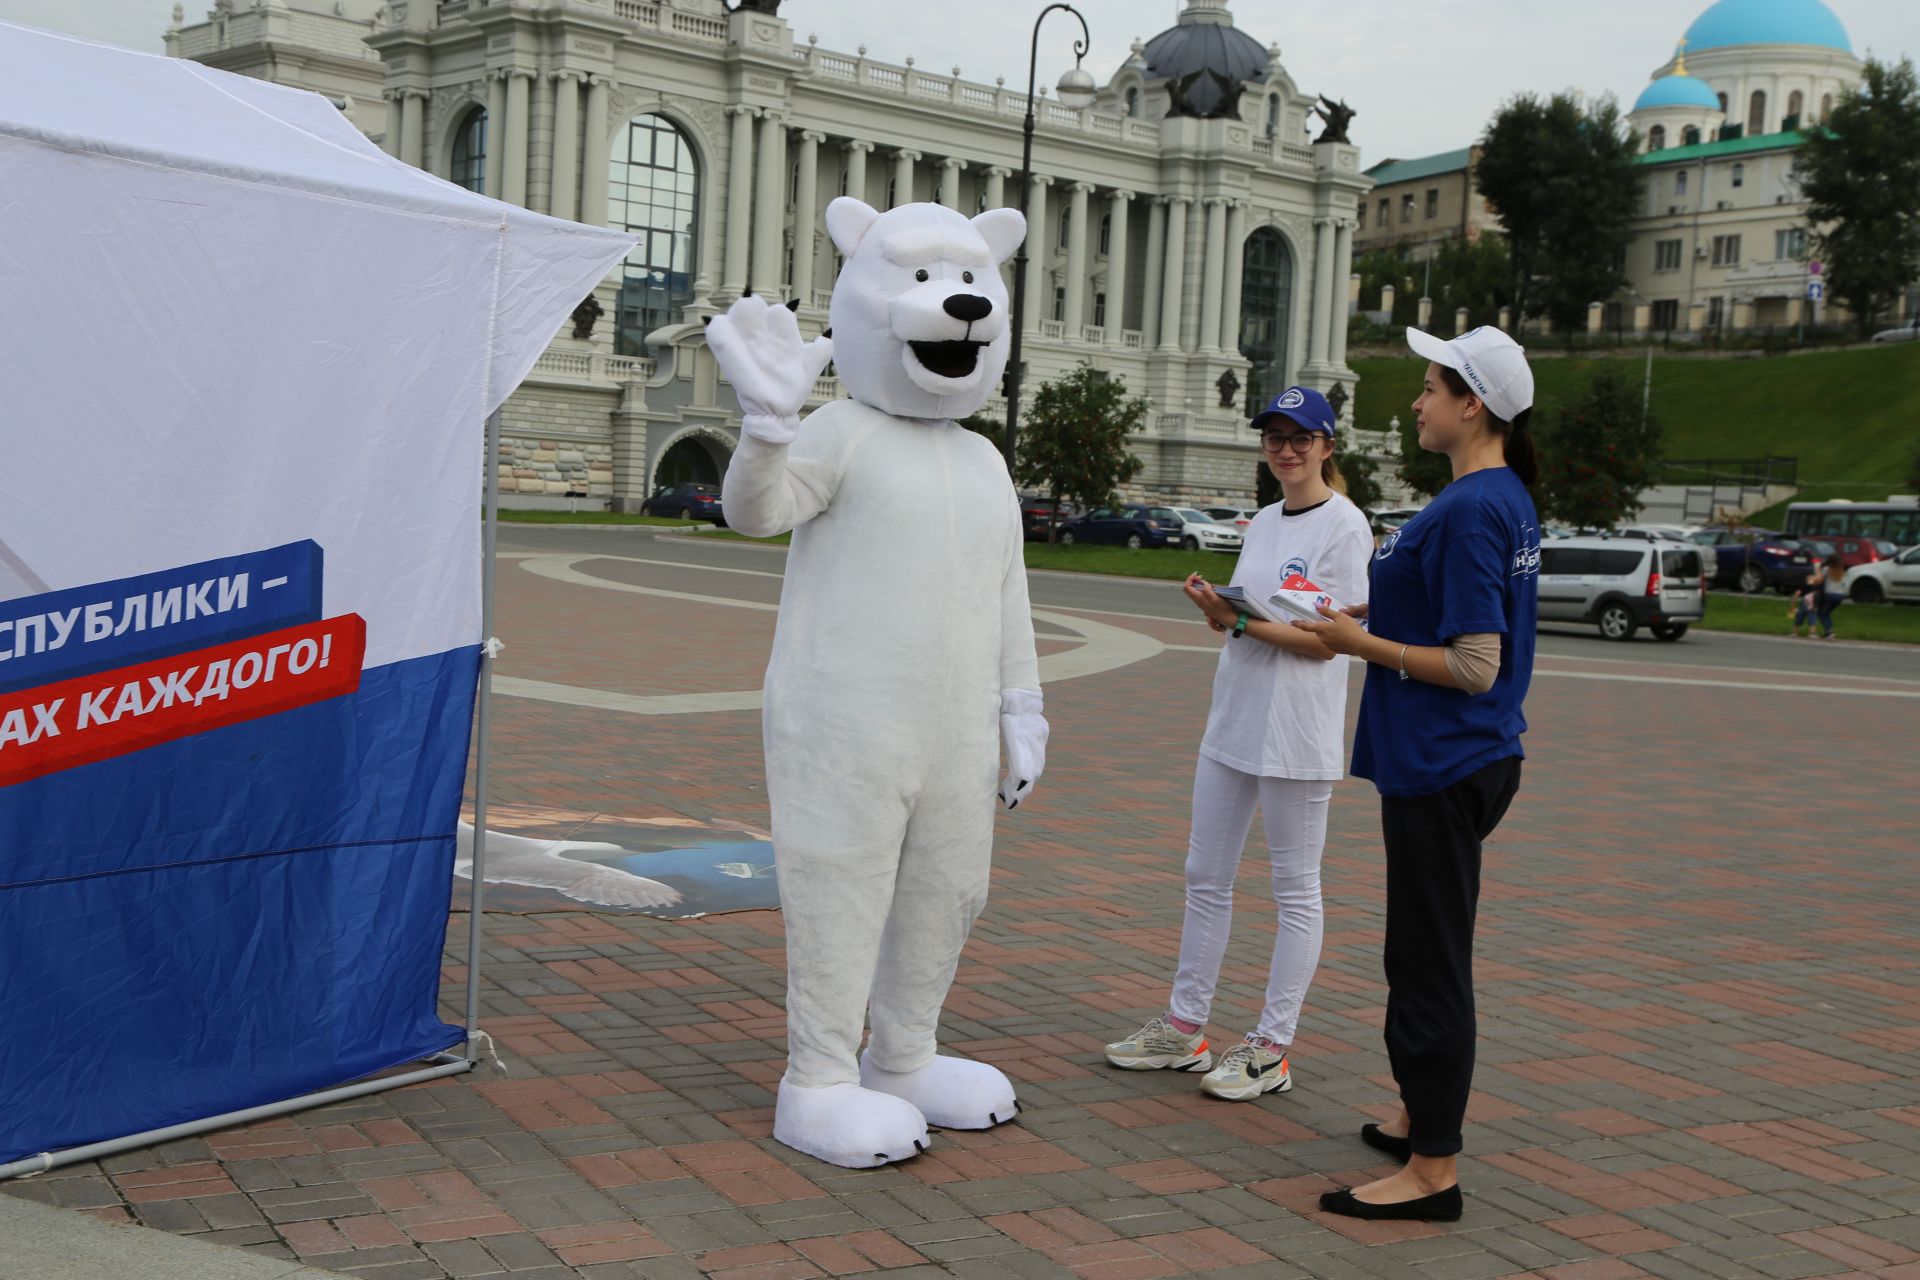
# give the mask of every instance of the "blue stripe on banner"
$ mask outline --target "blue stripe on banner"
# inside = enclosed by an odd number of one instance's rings
[[[444,1050],[464,1034],[438,1017],[439,979],[478,659],[477,646],[365,671],[359,692],[0,790],[0,1162],[296,1096]]]
[[[272,548],[117,580],[0,601],[0,693],[145,661],[319,619],[322,607],[323,551],[316,542],[305,540]]]

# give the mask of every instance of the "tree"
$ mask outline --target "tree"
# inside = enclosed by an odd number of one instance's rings
[[[1052,497],[1056,515],[1064,499],[1092,507],[1114,504],[1117,488],[1138,474],[1144,464],[1127,449],[1130,435],[1142,428],[1149,407],[1144,399],[1127,397],[1124,382],[1092,368],[1086,361],[1058,380],[1042,384],[1035,393],[1030,411],[1021,426],[1014,476],[1019,483]]]
[[[1796,158],[1800,187],[1808,202],[1807,214],[1815,253],[1826,262],[1826,282],[1833,296],[1846,305],[1863,337],[1870,333],[1877,317],[1920,276],[1920,87],[1913,62],[1904,58],[1897,65],[1868,60],[1859,90],[1843,94],[1827,118],[1809,132]]]
[[[1640,493],[1656,482],[1661,462],[1662,432],[1657,421],[1643,411],[1641,390],[1617,369],[1601,365],[1579,397],[1559,411],[1557,425],[1540,441],[1541,467],[1539,507],[1541,517],[1577,527],[1609,528],[1641,509]]]
[[[1347,497],[1363,512],[1371,513],[1381,505],[1383,491],[1377,479],[1378,463],[1369,456],[1355,452],[1342,454],[1337,459],[1346,487]]]
[[[1401,480],[1417,493],[1430,497],[1437,495],[1452,479],[1451,463],[1445,455],[1426,451],[1419,445],[1416,418],[1410,415],[1401,424],[1401,462],[1398,470]]]
[[[1605,96],[1584,107],[1573,95],[1564,93],[1543,100],[1531,94],[1519,94],[1498,111],[1482,136],[1477,186],[1495,211],[1506,234],[1511,265],[1511,291],[1515,306],[1523,316],[1547,315],[1556,326],[1572,331],[1584,326],[1590,302],[1607,299],[1625,284],[1624,255],[1642,193],[1634,162],[1638,138],[1623,122],[1616,102]]]
[[[1427,261],[1414,259],[1411,246],[1373,250],[1356,259],[1354,269],[1361,277],[1361,300],[1378,304],[1383,284],[1396,289],[1393,311],[1387,323],[1394,328],[1417,324],[1419,299],[1426,288],[1433,300],[1432,328],[1450,334],[1456,309],[1465,305],[1470,311],[1470,325],[1495,323],[1500,308],[1510,303],[1511,268],[1505,237],[1493,232],[1472,239],[1451,238],[1435,246],[1430,273]]]

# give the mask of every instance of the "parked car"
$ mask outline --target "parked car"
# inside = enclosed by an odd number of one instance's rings
[[[1380,533],[1391,533],[1404,525],[1420,512],[1424,508],[1408,507],[1385,509],[1372,513],[1372,523]]]
[[[641,514],[664,517],[676,517],[686,520],[705,520],[724,525],[720,486],[701,483],[684,483],[660,489],[641,503]]]
[[[1024,535],[1027,540],[1047,541],[1049,537],[1050,525],[1062,525],[1079,513],[1069,504],[1062,504],[1056,516],[1054,499],[1032,494],[1020,494],[1019,498]]]
[[[1174,512],[1183,522],[1181,545],[1188,550],[1202,550],[1238,554],[1242,547],[1244,536],[1242,529],[1231,524],[1217,521],[1200,509],[1174,508]]]
[[[1240,508],[1225,506],[1215,506],[1201,509],[1211,518],[1220,523],[1232,525],[1244,532],[1257,513],[1257,509]]]
[[[1592,623],[1607,640],[1629,641],[1644,624],[1658,640],[1673,641],[1685,635],[1691,623],[1705,615],[1704,558],[1701,549],[1683,543],[1585,537],[1551,540],[1541,545],[1538,593],[1540,622]]]
[[[1859,565],[1846,571],[1845,583],[1849,599],[1864,604],[1891,602],[1920,603],[1920,546],[1902,551],[1892,558]]]
[[[1712,578],[1714,585],[1736,587],[1749,595],[1771,588],[1783,594],[1792,594],[1811,573],[1815,556],[1799,539],[1788,538],[1775,531],[1754,529],[1704,529],[1692,535],[1689,542],[1713,553]]]
[[[1920,341],[1920,316],[1916,316],[1913,321],[1908,324],[1876,332],[1871,338],[1871,342],[1880,343],[1911,341]]]
[[[1693,536],[1701,531],[1698,526],[1656,523],[1637,523],[1622,526],[1616,531],[1619,536],[1638,538],[1644,540],[1663,540],[1679,542],[1690,541]]]
[[[1062,544],[1122,545],[1134,548],[1180,546],[1184,535],[1184,523],[1172,508],[1158,506],[1122,505],[1098,508],[1063,525],[1058,536]]]
[[[1822,533],[1815,538],[1801,539],[1818,561],[1824,561],[1827,555],[1838,555],[1846,568],[1892,558],[1897,554],[1896,545],[1885,540],[1848,535]],[[1827,550],[1821,551],[1823,545]]]

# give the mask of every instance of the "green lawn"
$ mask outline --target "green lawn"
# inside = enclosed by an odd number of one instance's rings
[[[650,526],[681,528],[691,527],[696,523],[674,519],[596,511],[573,512],[552,510],[503,510],[498,513],[501,522],[531,524],[584,524]]]
[[[1216,581],[1225,582],[1230,576],[1238,557],[1216,552],[1190,552],[1168,548],[1137,549],[1115,546],[1051,546],[1044,542],[1030,541],[1025,544],[1025,563],[1030,570],[1048,570],[1180,581],[1196,570]]]
[[[716,528],[702,531],[692,536],[715,540],[760,543],[785,546],[790,544],[792,535],[789,533],[767,538],[753,538],[725,529]]]
[[[1749,596],[1728,592],[1710,593],[1704,620],[1694,625],[1704,630],[1790,636],[1792,624],[1787,616],[1788,598],[1774,594]],[[1863,605],[1847,602],[1834,615],[1835,634],[1842,639],[1920,644],[1920,608],[1893,604]]]
[[[1800,502],[1840,497],[1875,501],[1902,490],[1920,431],[1920,344],[1900,344],[1759,358],[1713,358],[1655,355],[1651,406],[1667,432],[1666,455],[1672,458],[1751,458],[1773,455],[1799,458]],[[1418,395],[1423,364],[1415,358],[1373,357],[1349,361],[1361,377],[1355,404],[1357,426],[1384,430],[1393,416],[1410,421],[1410,403]],[[1599,364],[1613,364],[1638,386],[1645,372],[1644,354],[1605,358],[1561,357],[1536,359],[1536,425],[1546,428]],[[1771,509],[1754,515],[1754,524],[1777,525],[1785,510]]]

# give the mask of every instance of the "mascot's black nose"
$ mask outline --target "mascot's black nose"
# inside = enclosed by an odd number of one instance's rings
[[[983,319],[991,313],[992,307],[991,300],[983,296],[971,294],[954,294],[944,299],[943,308],[947,314],[963,321],[970,323]]]

